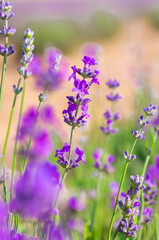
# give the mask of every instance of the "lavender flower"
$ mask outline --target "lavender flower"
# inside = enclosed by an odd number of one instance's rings
[[[21,61],[21,65],[19,69],[18,70],[19,74],[23,76],[25,79],[31,76],[31,72],[28,69],[28,67],[33,58],[33,56],[32,52],[34,49],[34,44],[33,46],[34,40],[33,36],[34,34],[34,33],[29,27],[24,33],[23,45],[22,46],[23,52]]]
[[[155,130],[156,132],[157,130],[157,134],[159,137],[159,106],[158,104],[158,109],[157,116],[156,117],[152,119],[151,123],[153,127]]]
[[[13,4],[9,3],[10,2],[6,2],[0,1],[0,19],[4,20],[8,20],[12,18],[14,15],[11,10],[12,10]]]
[[[17,183],[15,187],[15,197],[11,204],[11,208],[13,212],[17,212],[20,215],[27,218],[36,218],[42,221],[49,218],[53,211],[52,203],[56,196],[59,183],[60,179],[60,175],[56,166],[48,162],[39,162],[35,161],[27,164],[26,169],[24,173],[21,177]]]
[[[155,198],[158,192],[157,185],[154,183],[152,181],[150,177],[150,175],[146,174],[145,180],[144,184],[145,182],[146,186],[143,191],[144,193],[144,200],[145,206],[148,206],[152,205],[156,203]]]
[[[129,152],[126,150],[123,154],[124,158],[129,162],[135,159],[136,159],[136,155],[134,154],[129,155]]]
[[[159,181],[159,155],[156,155],[155,158],[155,164],[149,166],[147,171],[148,175],[150,175],[151,178],[153,182],[157,183],[158,185]]]
[[[99,148],[95,150],[94,149],[93,155],[93,159],[94,157],[95,162],[93,166],[98,169],[101,169],[102,167],[101,158],[102,160],[104,152],[103,149]]]
[[[3,56],[9,56],[13,54],[14,52],[13,45],[11,45],[7,48],[3,47],[0,43],[0,54]]]
[[[109,184],[109,186],[111,193],[109,194],[110,204],[110,208],[113,209],[114,209],[115,204],[117,195],[118,193],[119,188],[119,184],[117,182],[113,181]]]
[[[70,151],[70,145],[69,145],[66,143],[65,143],[62,149],[57,149],[56,152],[55,157],[58,157],[57,163],[63,167],[63,168],[67,168],[70,169],[75,168],[79,166],[79,163],[81,160],[84,165],[86,163],[84,159],[83,158],[84,152],[82,151],[77,147],[75,150],[76,155],[78,155],[77,159],[76,160],[70,159],[70,163],[69,161],[65,155],[65,153],[69,153]]]
[[[16,33],[16,29],[12,28],[12,25],[8,26],[9,27],[4,26],[3,25],[2,30],[0,30],[0,34],[6,37],[13,35]]]
[[[111,92],[109,95],[107,93],[106,97],[109,101],[113,101],[114,102],[118,100],[121,100],[122,98],[121,94],[120,96],[119,93],[114,94],[114,93]]]
[[[68,61],[63,57],[62,53],[59,49],[55,48],[50,48],[45,51],[44,56],[45,60],[44,60],[47,64],[47,68],[44,67],[42,63],[42,60],[37,56],[34,57],[32,62],[29,67],[29,69],[32,73],[36,80],[36,84],[37,88],[44,89],[48,89],[46,90],[51,91],[59,88],[61,85],[63,81],[67,76],[68,70]]]
[[[104,114],[103,114],[106,119],[111,119],[109,120],[115,121],[120,119],[120,112],[119,111],[115,113],[111,113],[111,112],[108,108]]]
[[[57,225],[53,222],[49,220],[45,222],[42,234],[43,235],[43,239],[46,240],[44,239],[50,240],[54,239],[55,240],[63,240],[67,239],[67,235],[63,227],[59,225]]]
[[[71,218],[68,223],[68,227],[70,230],[74,230],[82,234],[83,232],[83,225],[84,225],[82,220],[80,219]]]
[[[142,223],[142,224],[146,224],[149,223],[153,210],[152,208],[147,207],[143,209],[143,214],[142,218],[143,216]]]
[[[120,225],[118,229],[119,232],[123,234],[127,237],[134,238],[136,238],[136,232],[140,227],[133,223],[135,222],[133,222],[136,214],[137,216],[139,212],[138,208],[140,207],[140,204],[138,196],[140,190],[144,188],[143,181],[144,178],[137,175],[135,176],[131,176],[130,179],[131,184],[130,188],[127,193],[122,193],[122,195],[124,198],[124,200],[119,200],[119,206],[122,211],[123,217],[121,221],[120,220]]]
[[[145,139],[144,132],[145,131],[141,131],[135,130],[137,131],[133,131],[131,132],[135,139]]]
[[[148,107],[144,107],[143,109],[146,115],[149,116],[154,116],[156,113],[157,107],[152,104],[151,103]]]
[[[109,118],[106,122],[106,127],[101,126],[100,128],[104,134],[109,135],[114,134],[118,132],[118,129],[116,128],[112,128],[112,125],[115,123],[111,120]]]
[[[67,204],[70,209],[74,211],[83,211],[85,207],[85,205],[84,204],[79,202],[79,200],[75,197],[71,197],[68,202],[68,204]]]
[[[107,81],[106,83],[109,88],[115,88],[120,86],[120,82],[116,79],[109,79],[108,83]]]

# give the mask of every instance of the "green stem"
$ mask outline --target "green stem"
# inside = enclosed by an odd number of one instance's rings
[[[14,174],[15,170],[16,158],[17,148],[18,138],[20,127],[20,125],[22,114],[24,102],[24,98],[25,94],[26,86],[27,79],[25,77],[24,81],[22,95],[20,109],[18,123],[17,128],[15,141],[14,148],[13,158],[12,167],[11,182],[10,197],[10,201],[12,200],[12,196],[13,184]]]
[[[5,140],[3,150],[1,163],[1,167],[3,166],[5,154],[7,145],[10,132],[11,125],[14,111],[15,107],[16,100],[17,98],[18,92],[16,93],[15,94],[13,102],[11,111],[9,120],[8,127]],[[19,89],[20,84],[22,77],[22,76],[20,76],[17,87],[18,91]]]
[[[7,56],[5,55],[3,59],[3,63],[2,70],[1,79],[0,94],[0,111],[1,109],[2,99],[3,89],[5,74],[6,70]],[[5,48],[9,47],[8,46],[8,37],[5,37]],[[8,20],[5,20],[5,27],[8,28]],[[4,2],[3,3],[4,5]]]
[[[42,101],[39,101],[39,103],[36,114],[35,119],[33,126],[33,127],[29,140],[27,147],[27,150],[26,155],[24,161],[23,172],[25,169],[28,158],[29,150],[31,145],[33,134],[34,129],[37,121],[38,117],[41,107]],[[47,89],[46,87],[43,93],[43,97],[44,96],[47,90]]]
[[[7,202],[7,193],[6,180],[6,170],[4,166],[3,173],[4,180],[3,185],[4,197],[4,201]]]
[[[64,171],[61,181],[59,187],[55,201],[53,207],[55,208],[57,203],[61,188],[66,174],[68,172],[68,168],[67,167]],[[75,126],[72,126],[71,130],[70,139],[70,150],[68,156],[69,165],[70,165],[70,161],[72,146],[73,138],[73,134]],[[79,106],[77,106],[76,113],[75,112],[75,117],[77,117],[78,110]]]

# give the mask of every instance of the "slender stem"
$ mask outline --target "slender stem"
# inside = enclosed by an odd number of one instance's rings
[[[66,174],[68,172],[68,168],[67,167],[64,171],[61,181],[59,187],[55,201],[53,207],[55,208],[57,203],[61,188]],[[71,130],[70,139],[70,150],[68,156],[68,160],[70,165],[70,163],[71,152],[73,139],[73,134],[75,126],[72,126]],[[75,112],[75,117],[77,117],[78,110],[78,106],[77,105],[76,114]]]
[[[109,229],[108,236],[108,240],[110,240],[111,236],[111,232],[115,216],[117,210],[118,202],[120,195],[120,193],[122,188],[126,173],[129,162],[126,162],[125,165],[121,180],[117,196],[115,205],[113,213],[110,224]]]
[[[2,70],[1,79],[0,94],[0,111],[1,109],[2,99],[3,89],[5,74],[6,70],[7,56],[5,55],[3,59],[3,63]],[[5,48],[9,47],[8,46],[8,37],[5,37]],[[5,20],[5,27],[8,28],[8,20]],[[4,5],[4,2],[3,3]]]
[[[16,93],[15,94],[13,102],[11,111],[9,120],[8,127],[5,140],[3,150],[1,163],[1,167],[3,166],[5,154],[7,145],[10,132],[11,125],[14,111],[15,107],[16,100],[17,98],[18,92]],[[20,76],[17,87],[18,90],[20,85],[20,84],[22,77],[23,76]]]
[[[4,197],[4,201],[7,202],[7,193],[6,180],[6,170],[4,165],[3,172],[3,176],[4,180],[3,185]]]
[[[15,141],[14,148],[13,158],[12,167],[11,182],[10,197],[10,202],[12,198],[13,182],[14,174],[15,170],[16,158],[17,148],[18,138],[20,127],[20,125],[22,114],[24,102],[24,98],[25,94],[26,86],[27,79],[25,77],[24,81],[22,94],[21,101],[19,116],[17,128]]]
[[[26,165],[28,158],[29,151],[31,144],[34,130],[38,117],[41,107],[42,101],[39,101],[39,103],[36,114],[35,119],[33,126],[33,127],[29,140],[27,147],[26,155],[25,156],[23,170],[25,170]],[[43,97],[44,96],[47,90],[47,89],[46,87],[43,93]]]

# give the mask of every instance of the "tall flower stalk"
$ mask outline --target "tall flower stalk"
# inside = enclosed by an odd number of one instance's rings
[[[99,71],[95,70],[91,70],[92,66],[96,65],[95,59],[87,56],[85,56],[82,60],[84,64],[84,65],[83,69],[78,68],[75,66],[72,67],[73,72],[71,76],[70,75],[69,80],[73,79],[74,81],[74,86],[72,90],[76,92],[76,96],[67,96],[68,102],[68,108],[62,112],[64,118],[64,122],[71,126],[70,144],[65,143],[62,149],[57,149],[55,156],[55,157],[59,157],[57,163],[64,168],[65,168],[61,181],[57,195],[56,199],[53,205],[56,207],[59,195],[66,173],[70,170],[79,166],[79,164],[80,160],[84,164],[86,163],[83,157],[84,154],[82,150],[81,150],[77,147],[75,150],[75,154],[78,156],[76,160],[71,159],[72,148],[73,136],[75,127],[79,127],[85,125],[87,121],[85,120],[89,117],[88,110],[88,103],[92,100],[84,97],[90,93],[88,91],[89,89],[93,83],[99,84],[97,77],[99,73]],[[78,78],[77,79],[77,74],[81,76],[82,80]],[[65,154],[68,154],[68,157],[65,156]],[[80,116],[78,116],[78,115],[80,111]]]
[[[15,107],[17,96],[22,90],[23,88],[21,87],[20,89],[21,78],[22,80],[22,76],[21,74],[18,82],[17,87],[14,85],[13,86],[13,90],[15,94],[13,101],[12,107],[9,120],[7,131],[4,144],[2,156],[1,163],[1,167],[3,166],[5,155],[6,150],[9,136],[12,122],[13,115]]]
[[[4,58],[3,59],[2,71],[1,78],[0,95],[0,108],[1,110],[2,98],[3,90],[5,74],[6,70],[7,57],[13,54],[14,53],[13,46],[14,45],[10,45],[8,48],[8,37],[11,35],[15,34],[16,30],[11,27],[13,26],[8,26],[8,20],[12,18],[14,15],[11,10],[13,6],[13,4],[6,2],[3,0],[4,1],[0,1],[0,19],[4,21],[5,22],[3,27],[2,28],[0,32],[1,35],[5,37],[5,46],[4,46],[0,44],[0,56],[1,54]]]
[[[24,41],[22,46],[23,52],[22,56],[21,63],[22,64],[18,70],[19,74],[23,76],[24,79],[23,88],[21,100],[20,109],[19,115],[17,128],[15,142],[14,147],[13,160],[12,165],[11,184],[10,197],[10,201],[12,198],[12,193],[13,183],[15,168],[16,161],[17,145],[19,132],[21,119],[22,115],[25,94],[27,79],[31,76],[31,72],[29,72],[28,67],[33,58],[33,56],[32,52],[34,48],[33,41],[34,43],[34,39],[33,37],[34,33],[29,27],[24,33]]]
[[[151,104],[147,107],[143,108],[144,111],[146,116],[145,118],[142,116],[141,115],[138,121],[140,125],[140,126],[139,130],[133,131],[132,132],[133,137],[134,135],[135,140],[130,151],[130,153],[126,150],[123,154],[126,161],[122,176],[120,183],[119,189],[118,192],[114,209],[112,217],[110,222],[108,234],[108,238],[106,239],[110,240],[111,238],[111,234],[112,228],[114,221],[115,216],[117,209],[119,199],[121,191],[125,178],[125,177],[129,163],[136,158],[135,154],[133,154],[133,151],[135,147],[137,140],[141,139],[145,139],[144,132],[145,131],[141,130],[151,122],[146,119],[150,116],[154,116],[156,112],[156,106],[155,106]]]

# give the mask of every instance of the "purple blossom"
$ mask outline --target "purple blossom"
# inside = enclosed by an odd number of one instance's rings
[[[151,208],[146,208],[148,207],[144,208],[143,213],[143,214],[142,218],[143,216],[142,220],[142,224],[147,224],[150,220],[152,213],[153,209]]]
[[[106,119],[111,119],[109,120],[115,121],[120,119],[120,112],[119,111],[113,114],[112,112],[111,114],[111,112],[108,108],[104,114],[103,114]]]
[[[115,88],[120,86],[120,82],[116,79],[109,79],[107,83],[106,81],[107,86],[110,88]]]
[[[94,57],[92,58],[98,59],[98,57],[102,50],[102,47],[100,45],[90,42],[86,43],[82,46],[82,50],[81,48],[83,54],[88,56],[90,57]]]
[[[149,116],[154,116],[156,112],[157,108],[155,105],[151,104],[147,107],[144,107],[143,109],[146,115]]]
[[[5,20],[7,20],[11,19],[14,15],[11,10],[12,10],[13,6],[13,4],[8,2],[4,2],[3,4],[3,1],[0,1],[0,19]]]
[[[115,204],[117,195],[118,193],[119,188],[119,184],[117,182],[113,181],[109,184],[109,186],[111,193],[109,194],[110,204],[110,208],[113,209],[114,209]]]
[[[13,54],[14,54],[15,50],[14,52],[13,45],[11,45],[7,48],[6,48],[2,45],[0,43],[0,55],[5,56],[9,56]]]
[[[116,128],[112,128],[112,125],[115,123],[111,120],[109,118],[106,122],[106,127],[102,127],[104,126],[100,127],[100,128],[104,134],[105,133],[107,135],[116,134],[114,133],[118,132],[118,129]]]
[[[159,134],[159,104],[158,106],[158,112],[156,117],[151,120],[151,123],[153,127],[155,130],[156,131],[157,131],[158,136]]]
[[[104,165],[104,170],[108,173],[113,173],[115,169],[114,168],[111,164],[112,163],[113,163],[115,159],[114,160],[114,155],[113,154],[109,154],[108,157],[107,161]]]
[[[150,175],[146,174],[145,180],[144,184],[145,182],[146,186],[143,191],[144,195],[143,193],[144,197],[145,204],[146,206],[148,205],[152,205],[156,203],[155,198],[158,192],[157,185],[153,182],[152,181]]]
[[[104,149],[99,148],[95,150],[94,149],[93,155],[93,159],[94,157],[95,162],[93,166],[98,169],[101,169],[102,167],[101,159],[102,159],[104,151],[102,150]]]
[[[41,109],[40,113],[40,117],[43,123],[48,124],[53,124],[55,122],[55,118],[56,119],[54,110],[51,105],[46,105]]]
[[[9,27],[4,26],[3,25],[2,30],[0,30],[0,34],[7,37],[15,34],[16,33],[16,29],[12,28],[12,25],[8,26]]]
[[[123,154],[124,158],[129,162],[134,160],[135,158],[136,160],[136,155],[134,154],[129,155],[129,152],[126,150]]]
[[[42,61],[38,56],[35,56],[32,62],[29,67],[29,70],[32,71],[33,74],[36,80],[36,84],[37,88],[44,89],[48,88],[46,89],[49,91],[55,90],[59,88],[62,84],[63,80],[67,77],[68,69],[68,61],[62,56],[62,52],[59,49],[55,48],[50,48],[46,50],[44,54],[44,60],[47,64],[46,63],[47,66],[45,67],[43,66]]]
[[[39,162],[35,161],[27,164],[25,171],[17,183],[15,187],[15,197],[11,203],[11,207],[12,211],[17,213],[21,216],[28,218],[36,218],[41,221],[45,220],[45,219],[49,218],[53,211],[52,204],[56,196],[59,185],[60,177],[57,166],[53,165],[48,162]]]
[[[68,227],[70,230],[74,230],[80,233],[83,233],[83,221],[80,219],[71,218],[68,223]]]
[[[109,95],[107,93],[106,97],[107,99],[114,102],[118,100],[121,100],[122,98],[122,97],[119,93],[115,93],[115,95],[112,91]]]
[[[79,200],[75,197],[71,197],[68,202],[68,204],[67,204],[69,208],[70,208],[74,211],[83,211],[85,207],[85,205],[83,203],[79,202]]]
[[[83,158],[84,152],[77,147],[75,150],[75,154],[78,155],[77,159],[75,160],[74,161],[71,157],[70,159],[70,163],[69,161],[65,155],[65,153],[69,153],[70,151],[70,144],[69,146],[66,142],[62,149],[57,149],[56,152],[55,157],[58,157],[57,163],[60,165],[65,168],[72,169],[70,168],[75,168],[79,166],[79,162],[82,161],[83,164],[86,164],[85,160]]]
[[[144,132],[145,131],[142,131],[138,130],[140,131],[137,130],[135,131],[130,132],[132,133],[132,134],[135,138],[136,139],[145,139]]]
[[[49,221],[46,221],[44,225],[43,234],[43,239],[52,240],[52,239],[57,240],[63,240],[67,239],[66,233],[63,227],[59,225],[56,225],[53,221],[52,223],[49,219]]]

